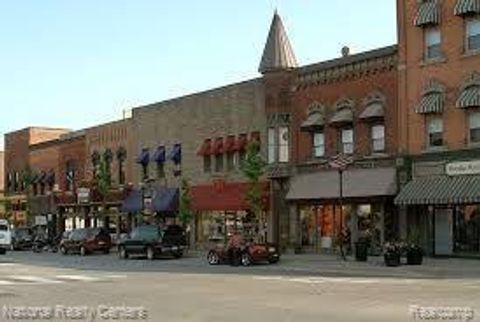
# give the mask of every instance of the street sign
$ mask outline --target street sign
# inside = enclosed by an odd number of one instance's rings
[[[77,200],[79,204],[82,204],[89,203],[90,191],[90,189],[88,188],[78,188],[77,191]]]
[[[353,163],[353,157],[342,154],[338,154],[330,159],[329,164],[331,168],[341,171],[345,170],[347,166]]]

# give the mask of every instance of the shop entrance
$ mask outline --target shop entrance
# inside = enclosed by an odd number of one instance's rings
[[[442,208],[437,208],[434,213],[435,227],[435,255],[446,256],[451,255],[453,250],[453,240],[452,236],[453,230],[453,226],[452,221],[453,217],[453,213],[452,209]]]

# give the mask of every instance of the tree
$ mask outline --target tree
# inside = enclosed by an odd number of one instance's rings
[[[248,180],[248,189],[245,198],[249,206],[249,208],[255,218],[259,219],[263,206],[263,191],[260,179],[264,175],[266,163],[260,153],[260,144],[256,140],[247,145],[246,156],[243,164],[242,165],[242,171]]]
[[[193,217],[193,213],[191,203],[191,193],[189,181],[186,179],[182,179],[180,189],[179,212],[179,220],[185,228],[191,221]]]
[[[106,207],[107,209],[106,203],[110,193],[112,185],[111,178],[110,167],[108,163],[107,157],[101,157],[98,163],[97,168],[95,172],[96,176],[95,178],[97,190],[102,200],[102,208],[105,215],[106,213]]]

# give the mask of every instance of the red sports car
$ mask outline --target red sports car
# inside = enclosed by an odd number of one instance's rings
[[[218,246],[210,250],[207,255],[207,260],[210,265],[226,264],[229,263],[235,265],[239,265],[248,266],[255,263],[267,262],[271,264],[279,262],[280,256],[278,251],[278,247],[272,244],[268,243],[262,244],[257,243],[253,243],[243,247],[240,251],[240,255],[237,260],[240,261],[237,263],[233,263],[227,248],[226,246]]]

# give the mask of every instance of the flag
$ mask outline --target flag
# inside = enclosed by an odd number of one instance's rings
[[[339,170],[344,170],[348,167],[347,166],[353,163],[353,157],[342,154],[338,154],[330,159],[329,163],[330,167]]]

